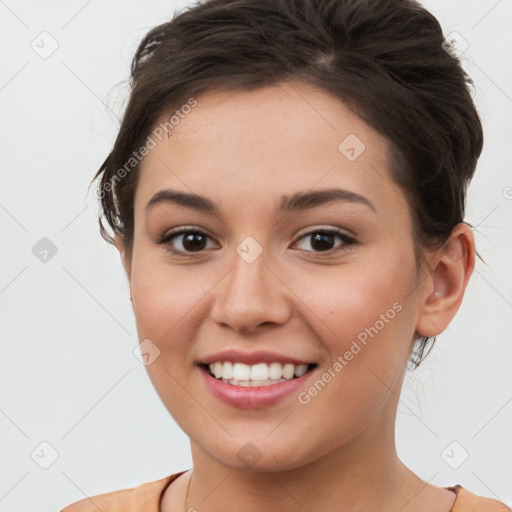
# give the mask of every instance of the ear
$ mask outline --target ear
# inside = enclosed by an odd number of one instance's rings
[[[440,249],[435,252],[431,260],[431,267],[423,288],[424,292],[421,301],[421,307],[416,328],[417,333],[422,336],[436,336],[445,330],[457,312],[462,301],[468,281],[473,271],[475,262],[475,245],[472,230],[467,224],[461,223],[454,228],[450,237]]]
[[[114,236],[114,244],[119,252],[120,254],[123,267],[127,276],[129,285],[131,284],[131,262],[127,255],[126,250],[124,244],[124,240],[122,236],[118,232]],[[132,302],[131,289],[131,285],[130,288],[130,299]]]

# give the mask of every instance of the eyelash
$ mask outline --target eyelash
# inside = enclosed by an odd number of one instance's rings
[[[305,251],[307,252],[315,254],[315,257],[321,257],[325,254],[330,256],[344,252],[357,243],[355,239],[349,236],[340,230],[334,229],[317,229],[304,233],[297,238],[299,240],[308,236],[319,233],[338,236],[344,243],[336,248],[325,251]],[[209,235],[202,231],[197,229],[193,229],[189,227],[183,227],[167,233],[160,237],[156,243],[160,245],[165,245],[165,250],[175,255],[186,257],[198,257],[203,255],[205,250],[194,252],[179,251],[171,247],[169,243],[176,237],[181,234],[188,233],[199,234],[207,237],[211,239]]]

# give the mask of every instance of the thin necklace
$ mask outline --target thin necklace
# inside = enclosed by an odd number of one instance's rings
[[[187,505],[189,497],[189,490],[191,482],[193,475],[193,470],[191,476],[192,477],[190,477],[187,488],[185,504],[185,508],[184,512],[187,512]]]

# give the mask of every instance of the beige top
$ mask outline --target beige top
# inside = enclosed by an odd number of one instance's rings
[[[62,512],[160,512],[160,504],[165,490],[171,483],[188,470],[165,477],[156,481],[142,484],[134,488],[120,490],[102,494],[80,500],[59,511]],[[511,508],[500,502],[490,498],[478,496],[470,492],[458,484],[453,487],[444,488],[455,493],[456,498],[450,512],[512,512]]]

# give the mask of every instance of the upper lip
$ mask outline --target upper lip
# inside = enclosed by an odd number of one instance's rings
[[[286,355],[264,350],[249,352],[232,349],[228,350],[225,350],[206,356],[198,361],[198,364],[209,364],[215,362],[221,362],[228,361],[244,363],[250,365],[261,363],[268,363],[277,362],[283,364],[290,363],[295,365],[308,364],[316,364],[311,361],[302,360]]]

